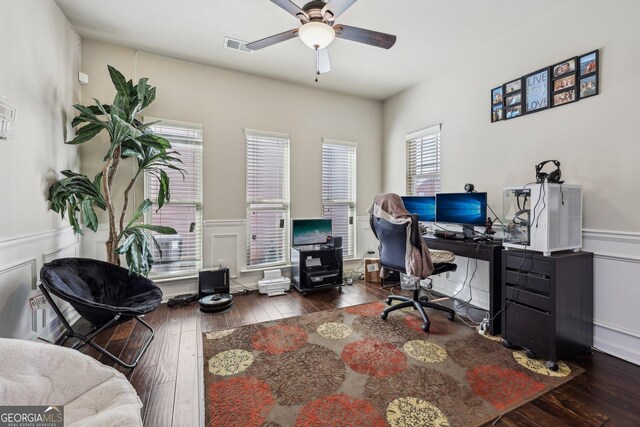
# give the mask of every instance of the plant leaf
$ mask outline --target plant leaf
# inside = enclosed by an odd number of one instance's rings
[[[152,205],[152,201],[149,199],[145,199],[138,207],[134,213],[132,218],[126,226],[125,229],[129,229],[143,214],[149,210]]]
[[[135,157],[141,160],[144,160],[144,155],[139,152],[135,150],[129,149],[124,149],[121,154],[121,158]]]
[[[152,231],[156,232],[160,234],[177,234],[177,232],[174,228],[170,227],[153,225],[147,224],[139,224],[132,227],[131,228],[143,229]]]
[[[170,178],[164,170],[160,169],[160,175],[158,180],[159,182],[159,187],[157,200],[158,204],[158,208],[156,212],[160,210],[164,205],[166,203],[170,201]]]
[[[86,226],[93,231],[97,231],[98,225],[98,219],[93,208],[93,204],[91,198],[85,198],[82,202],[81,206],[82,208],[82,212],[85,223]]]
[[[97,124],[102,125],[106,123],[102,121],[91,111],[91,109],[87,107],[80,104],[76,104],[75,103],[74,108],[81,112],[81,116],[84,121],[86,121]]]
[[[104,125],[93,123],[89,123],[83,127],[78,130],[74,139],[70,141],[64,143],[74,145],[81,144],[90,140],[100,133],[104,129]]]
[[[128,95],[128,88],[127,81],[123,75],[116,69],[110,65],[108,65],[108,70],[112,81],[118,93]]]

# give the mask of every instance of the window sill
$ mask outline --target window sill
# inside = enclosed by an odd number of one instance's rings
[[[188,271],[186,272],[182,272],[170,274],[162,275],[149,276],[148,278],[154,282],[162,284],[176,282],[180,281],[198,279],[198,271]]]
[[[278,269],[282,270],[286,270],[290,268],[292,264],[286,263],[288,264],[282,264],[270,266],[260,267],[248,269],[244,269],[240,270],[240,273],[243,274],[260,273],[265,271],[266,270]]]

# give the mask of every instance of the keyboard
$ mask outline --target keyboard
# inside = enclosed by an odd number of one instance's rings
[[[465,236],[463,232],[459,232],[440,230],[436,229],[438,230],[435,230],[434,235],[439,238],[454,240],[465,240]]]

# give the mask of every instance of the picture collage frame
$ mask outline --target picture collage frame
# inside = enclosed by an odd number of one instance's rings
[[[491,90],[491,123],[504,120],[508,120],[545,110],[551,108],[569,104],[599,94],[599,50],[595,50],[579,56],[572,57],[508,82]]]

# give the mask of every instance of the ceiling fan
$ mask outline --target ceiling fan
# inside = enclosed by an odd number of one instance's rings
[[[307,3],[301,8],[290,0],[270,0],[299,20],[302,25],[298,28],[281,33],[247,44],[246,47],[252,50],[258,50],[293,38],[298,37],[309,47],[315,50],[317,76],[330,71],[331,66],[327,47],[336,37],[387,49],[391,48],[396,43],[396,36],[388,34],[340,24],[334,24],[337,18],[358,0],[330,0],[326,2],[319,0],[314,0]]]

